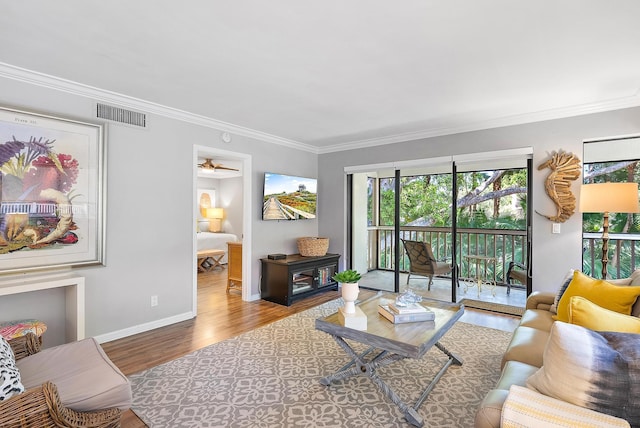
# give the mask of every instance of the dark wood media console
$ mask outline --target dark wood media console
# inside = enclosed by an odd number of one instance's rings
[[[326,254],[325,256],[309,257],[294,254],[287,255],[286,259],[276,260],[261,258],[261,298],[269,301],[288,306],[295,300],[320,292],[333,289],[338,290],[338,284],[332,278],[338,271],[339,254]]]

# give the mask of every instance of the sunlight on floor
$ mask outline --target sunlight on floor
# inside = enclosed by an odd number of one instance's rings
[[[516,288],[512,286],[510,294],[507,296],[507,287],[498,285],[494,290],[496,295],[494,296],[490,287],[482,287],[481,292],[474,283],[461,280],[459,286],[456,290],[456,302],[466,299],[501,305],[513,306],[519,308],[524,308],[526,297],[526,290],[520,287]],[[412,276],[408,286],[416,293],[429,298],[448,302],[452,302],[451,282],[449,278],[434,278],[430,292],[427,286],[429,278]],[[359,283],[360,287],[391,292],[394,288],[394,274],[390,271],[375,270],[364,274]],[[407,290],[407,273],[400,273],[400,292]]]

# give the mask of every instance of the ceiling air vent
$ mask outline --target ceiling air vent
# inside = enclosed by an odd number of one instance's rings
[[[100,118],[112,121],[145,128],[146,126],[146,114],[108,105],[97,103],[97,117]]]

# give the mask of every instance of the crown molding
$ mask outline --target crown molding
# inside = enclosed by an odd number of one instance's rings
[[[0,62],[0,77],[6,78],[100,101],[205,127],[316,154],[323,154],[405,142],[448,135],[564,118],[627,108],[640,106],[640,90],[630,96],[601,102],[547,110],[473,122],[459,126],[432,128],[419,131],[353,141],[320,147],[281,137],[159,104],[41,73]]]
[[[640,106],[640,88],[634,95],[596,103],[553,109],[479,121],[459,126],[436,128],[413,132],[353,141],[319,148],[319,154],[366,148],[383,145],[399,143],[435,137],[489,129],[565,118],[621,109]]]
[[[314,146],[225,122],[171,107],[106,90],[19,67],[9,64],[0,62],[0,77],[6,78],[22,82],[92,99],[98,101],[117,105],[122,107],[153,114],[205,127],[291,148],[318,154],[318,148]]]

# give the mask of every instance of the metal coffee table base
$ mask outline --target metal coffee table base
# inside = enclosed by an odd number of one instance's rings
[[[371,347],[361,354],[357,354],[353,349],[342,337],[331,335],[338,344],[352,360],[334,374],[325,377],[319,380],[321,384],[327,386],[332,382],[342,380],[353,376],[362,375],[368,376],[380,389],[404,414],[407,421],[411,424],[418,427],[423,427],[424,423],[423,418],[416,412],[426,399],[439,380],[452,364],[458,365],[462,365],[462,360],[457,356],[449,351],[442,345],[439,342],[435,343],[436,348],[448,356],[448,359],[434,378],[421,394],[414,406],[407,405],[376,373],[376,369],[383,367],[400,360],[407,358],[403,356],[386,351],[381,352],[369,361],[365,361],[366,356],[377,348]]]

